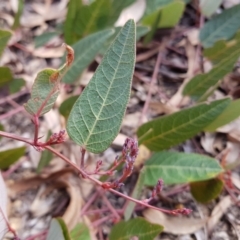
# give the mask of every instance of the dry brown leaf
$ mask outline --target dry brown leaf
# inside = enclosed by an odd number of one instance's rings
[[[122,147],[127,137],[126,135],[119,133],[115,139],[112,144],[117,147],[123,148]]]
[[[63,56],[65,51],[65,50],[61,45],[60,47],[52,48],[41,47],[41,48],[34,49],[32,53],[33,55],[33,56],[41,58],[58,58]]]
[[[220,219],[227,210],[233,203],[231,199],[231,196],[227,195],[229,196],[226,196],[222,199],[221,200],[214,208],[209,219],[208,218],[207,225],[208,231],[211,232],[215,226],[219,221]]]
[[[137,126],[138,121],[141,116],[141,112],[137,112],[130,114],[126,114],[123,120],[122,125],[123,126],[135,129],[139,126]]]
[[[151,155],[151,153],[149,149],[143,145],[140,145],[139,148],[138,155],[134,163],[134,167],[136,168],[140,168],[145,162],[145,161],[149,159]]]
[[[163,213],[159,211],[151,209],[148,209],[143,212],[144,217],[150,222],[164,226],[164,230],[162,231],[169,233],[178,235],[179,234],[190,234],[202,228],[205,224],[207,220],[205,219],[201,219],[189,218],[182,216],[170,216]]]
[[[186,33],[188,38],[189,42],[194,46],[199,44],[199,34],[200,30],[197,28],[193,28],[191,29]]]
[[[178,107],[172,106],[168,103],[156,102],[151,102],[150,101],[149,106],[154,113],[155,114],[157,115],[162,114],[171,114],[178,111],[180,109],[176,108]]]

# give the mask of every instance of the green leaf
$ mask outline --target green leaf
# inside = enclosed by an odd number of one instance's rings
[[[157,182],[160,178],[164,180],[164,184],[173,184],[186,183],[203,180],[209,179],[214,177],[223,172],[223,170],[219,164],[216,160],[207,156],[196,154],[192,154],[173,152],[158,152],[153,155],[146,163],[143,169],[144,175],[144,183],[149,186],[155,186]]]
[[[139,240],[148,240],[153,239],[164,230],[162,226],[157,224],[153,224],[147,221],[143,218],[137,217],[139,218],[132,219],[128,221],[122,221],[114,225],[111,231],[109,236],[109,240],[127,240],[131,239],[131,237],[137,236]]]
[[[240,116],[240,99],[236,100],[231,102],[223,112],[211,123],[203,130],[207,131],[212,132],[216,130],[218,128],[227,124],[231,122]]]
[[[59,110],[60,114],[64,116],[67,119],[71,111],[74,104],[78,98],[78,96],[72,96],[70,97],[63,102],[62,103],[59,108]]]
[[[52,152],[48,151],[49,150],[44,150],[41,155],[41,157],[38,164],[36,171],[39,174],[42,170],[45,167],[49,164],[53,157]],[[53,133],[49,130],[48,132],[47,139],[49,139],[52,134]]]
[[[68,229],[63,219],[61,218],[56,218],[56,219],[60,225],[62,230],[63,236],[64,234],[64,239],[67,240],[72,240],[70,237],[70,235],[68,231]]]
[[[140,198],[142,189],[144,185],[144,172],[140,171],[140,173],[138,177],[138,179],[134,187],[134,189],[131,195],[132,198],[138,199]],[[126,208],[125,207],[124,216],[125,221],[129,220],[130,219],[136,205],[137,204],[131,201],[128,201],[128,204]]]
[[[12,28],[13,30],[17,29],[20,25],[20,18],[22,14],[24,6],[24,0],[18,0],[18,10],[15,16],[14,21]]]
[[[209,21],[203,27],[200,32],[200,40],[204,47],[207,48],[213,46],[216,41],[223,39],[227,40],[231,38],[236,33],[240,26],[240,4],[238,4],[231,8],[224,10],[222,13],[215,16]]]
[[[7,150],[0,152],[0,169],[5,169],[12,165],[14,163],[21,157],[25,154],[26,147],[18,147],[20,148],[15,148]]]
[[[104,30],[99,32],[98,32],[88,36],[87,37],[82,39],[73,45],[73,47],[75,54],[75,58],[72,65],[67,72],[63,78],[63,82],[68,83],[72,83],[78,79],[83,71],[93,60],[99,51],[103,46],[105,42],[114,32],[113,30]]]
[[[185,8],[185,3],[181,1],[170,1],[170,4],[164,4],[160,5],[160,9],[157,9],[156,11],[156,7],[154,12],[148,15],[143,18],[142,23],[145,25],[152,26],[155,24],[156,20],[158,17],[160,11],[160,17],[157,24],[157,27],[160,28],[174,27],[179,21],[182,16],[183,12]]]
[[[35,45],[35,48],[38,48],[45,45],[47,43],[53,38],[59,35],[59,32],[53,31],[55,32],[47,32],[40,35],[36,37],[35,37],[34,41]]]
[[[223,185],[224,187],[222,180],[215,178],[216,179],[211,179],[209,180],[191,183],[190,184],[190,190],[193,196],[197,202],[205,204],[213,200],[219,196],[223,189]]]
[[[240,32],[238,32],[234,37],[233,39],[228,41],[222,40],[219,41],[215,43],[213,47],[204,49],[204,56],[208,58],[210,60],[215,64],[221,63],[220,62],[224,59],[225,59],[230,55],[234,54],[237,50],[239,53],[240,43]]]
[[[203,100],[212,92],[212,87],[214,87],[219,81],[220,80],[230,72],[231,72],[236,62],[240,55],[240,42],[238,38],[238,44],[236,44],[229,49],[229,51],[222,52],[221,57],[225,57],[209,72],[204,74],[200,74],[196,76],[187,83],[183,91],[183,94],[191,96],[194,100],[202,101]]]
[[[0,131],[4,131],[4,127],[1,123],[0,126]],[[2,137],[0,135],[0,141]]]
[[[12,33],[6,30],[0,29],[0,58],[2,54],[12,34]]]
[[[70,233],[71,239],[72,240],[91,240],[91,236],[88,228],[84,223],[78,223]]]
[[[68,119],[67,126],[68,135],[73,139],[73,141],[80,145],[90,152],[97,153],[104,151],[111,143],[119,132],[120,127],[126,108],[130,96],[131,82],[134,68],[135,56],[135,24],[133,20],[129,20],[124,26],[117,37],[108,50],[90,82],[84,90],[74,105]]]
[[[66,43],[70,45],[74,44],[79,38],[75,32],[75,25],[77,21],[77,17],[81,10],[83,6],[82,1],[78,0],[73,0],[69,1],[67,14],[66,19],[64,25],[64,38]]]
[[[9,90],[10,94],[16,93],[16,92],[20,91],[23,86],[25,86],[25,82],[26,83],[24,79],[20,78],[15,78],[17,79],[13,79],[10,83],[9,81]]]
[[[92,33],[102,30],[108,26],[108,23],[110,19],[111,11],[111,0],[99,0],[95,1],[91,4],[82,6],[76,17],[76,21],[74,25],[76,34],[80,36],[80,38],[84,37]],[[76,24],[77,21],[78,24]]]
[[[41,71],[38,73],[31,90],[31,97],[28,101],[28,102],[24,104],[26,111],[32,115],[36,115],[39,116],[43,115],[49,111],[50,111],[54,104],[59,94],[59,85],[62,78],[68,66],[68,62],[62,66],[62,67],[56,70],[54,69],[45,69]]]
[[[0,87],[1,87],[12,81],[13,78],[11,70],[7,67],[0,67]]]
[[[167,149],[184,141],[192,137],[201,131],[207,126],[222,113],[225,108],[229,105],[231,99],[225,99],[221,100],[215,101],[209,104],[202,104],[186,109],[180,111],[169,115],[158,118],[152,121],[146,123],[141,126],[140,127],[137,132],[137,135],[139,139],[139,144],[143,144],[153,151],[157,151]]]
[[[216,0],[212,1],[206,0],[200,0],[200,6],[201,12],[202,12],[204,16],[209,17],[214,13],[215,13],[218,8],[219,8],[222,2],[222,0]]]
[[[63,225],[65,225],[66,224],[62,221],[64,220],[56,219],[52,219],[49,230],[47,236],[46,240],[71,240],[69,236],[67,231],[67,227]]]

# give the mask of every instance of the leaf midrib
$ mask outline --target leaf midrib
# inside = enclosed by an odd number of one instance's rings
[[[100,116],[105,105],[106,101],[108,97],[108,95],[112,87],[113,81],[111,81],[110,85],[107,92],[106,96],[100,109],[99,114],[98,114],[96,119],[93,125],[91,131],[90,129],[89,134],[86,140],[84,145],[87,146],[88,142],[99,119],[99,115]],[[115,79],[115,78],[119,65],[121,61],[119,60],[117,66],[116,70],[111,80]],[[129,32],[131,28],[131,26],[130,24],[128,31],[126,39],[128,39]],[[126,45],[126,40],[125,40],[123,49],[124,50]],[[119,59],[123,58],[122,57],[124,51],[123,51],[122,51],[121,56]]]

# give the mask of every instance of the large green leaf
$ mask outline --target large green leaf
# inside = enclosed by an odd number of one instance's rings
[[[207,203],[213,200],[217,197],[218,197],[221,192],[222,192],[224,184],[223,184],[222,180],[221,180],[217,178],[213,178],[215,179],[211,179],[203,181],[198,182],[194,182],[190,184],[190,190],[195,200],[201,203]]]
[[[11,82],[13,78],[12,73],[10,69],[11,68],[5,67],[0,67],[0,87],[1,87]]]
[[[20,148],[15,148],[7,150],[0,152],[0,169],[5,169],[12,165],[14,163],[21,157],[25,154],[26,147],[18,147]]]
[[[100,50],[103,46],[105,42],[114,32],[113,30],[105,30],[98,32],[88,36],[82,39],[73,45],[73,47],[75,54],[75,58],[72,65],[63,78],[63,82],[68,83],[72,83],[77,80],[83,71],[93,60],[96,55]]]
[[[200,38],[201,42],[205,48],[207,48],[213,46],[216,41],[223,39],[227,40],[231,38],[236,33],[240,26],[240,4],[225,10],[222,13],[215,16],[209,21],[203,27],[200,32]]]
[[[59,108],[59,110],[60,114],[64,116],[65,118],[69,118],[68,117],[71,111],[74,104],[78,98],[78,96],[72,96],[70,97],[63,102],[62,103]]]
[[[146,163],[143,169],[144,175],[144,183],[149,186],[155,186],[157,182],[160,178],[164,180],[164,184],[171,184],[186,183],[203,180],[209,179],[214,177],[224,171],[219,164],[215,159],[202,155],[196,154],[192,154],[173,152],[158,152],[153,155]]]
[[[232,51],[224,52],[225,54],[222,52],[221,56],[224,57],[210,72],[204,74],[200,74],[196,76],[187,83],[183,91],[183,94],[191,96],[194,99],[200,101],[206,99],[206,98],[212,91],[212,87],[213,87],[226,75],[230,72],[231,72],[236,62],[240,55],[240,42],[237,43],[239,44],[233,45],[235,46],[230,49]]]
[[[224,59],[225,59],[230,55],[234,54],[237,50],[239,53],[240,43],[240,32],[238,32],[234,37],[234,38],[228,41],[222,40],[219,41],[215,43],[213,47],[204,49],[204,56],[208,58],[210,60],[215,64],[221,63],[220,62]]]
[[[209,17],[218,9],[222,2],[222,0],[216,0],[212,1],[206,0],[200,0],[200,7],[201,11],[204,15],[205,16]]]
[[[66,226],[62,219],[52,219],[51,224],[50,222],[50,227],[47,235],[46,240],[71,240],[69,236],[69,234]]]
[[[90,82],[84,90],[74,105],[67,122],[67,130],[70,137],[77,143],[90,152],[98,153],[104,151],[111,143],[119,132],[120,127],[125,111],[130,96],[131,82],[134,68],[135,56],[135,24],[133,20],[129,20],[124,26],[108,50]]]
[[[109,236],[109,240],[127,240],[131,239],[131,237],[137,236],[139,240],[148,240],[153,239],[164,230],[162,226],[157,224],[153,224],[147,221],[143,218],[138,218],[132,219],[128,221],[122,221],[114,225],[111,231]]]
[[[83,6],[82,1],[78,0],[70,0],[68,6],[68,10],[65,22],[64,23],[64,38],[66,43],[70,45],[74,44],[79,38],[75,31],[76,26],[75,26],[77,21],[77,17]]]
[[[36,115],[40,116],[51,110],[59,94],[59,86],[60,82],[70,63],[68,61],[60,68],[56,70],[57,69],[45,69],[41,71],[38,73],[31,90],[31,98],[24,105],[25,108],[27,112],[28,112],[32,115]]]
[[[78,223],[70,233],[71,239],[72,240],[91,240],[91,236],[88,228],[84,223]]]
[[[12,35],[11,32],[10,32],[6,30],[0,29],[0,58],[2,54],[3,52],[3,51],[5,48],[7,44],[9,39],[10,39],[11,35]]]
[[[201,131],[213,121],[217,117],[218,117],[229,104],[231,99],[224,99],[222,100],[215,101],[209,104],[202,104],[186,109],[180,111],[169,115],[158,118],[152,121],[148,122],[144,124],[138,129],[137,134],[139,140],[139,144],[143,144],[153,151],[157,151],[167,149],[184,141],[192,137]]]
[[[212,132],[214,131],[218,128],[227,124],[234,120],[240,116],[240,99],[236,100],[231,102],[223,112],[211,123],[203,130]]]

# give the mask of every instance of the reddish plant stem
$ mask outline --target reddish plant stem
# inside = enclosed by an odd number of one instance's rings
[[[94,223],[93,221],[92,225],[95,229],[96,228],[103,223],[115,217],[114,215],[109,215],[107,216],[102,218],[98,220],[97,219]]]
[[[99,193],[100,192],[95,192],[90,198],[84,206],[81,211],[81,214],[79,215],[84,216],[82,215],[86,214],[86,212],[87,210],[97,197],[98,197]]]
[[[84,214],[87,215],[95,214],[99,214],[110,211],[111,210],[107,207],[99,209],[98,209],[86,211]],[[123,210],[121,209],[115,209],[116,212],[120,214],[124,213],[123,212]]]
[[[0,120],[8,118],[12,116],[12,115],[16,115],[15,114],[20,112],[24,110],[24,107],[20,106],[20,107],[14,109],[6,113],[1,115],[0,118]]]
[[[5,98],[0,99],[0,105],[6,103],[8,101],[21,96],[29,92],[26,88],[25,90],[23,90],[14,94],[12,94],[9,96],[3,97]]]
[[[34,138],[34,145],[37,146],[38,144],[38,139],[39,125],[39,116],[35,115],[34,114],[33,121],[35,127]]]
[[[159,49],[161,50],[159,50],[156,62],[154,69],[154,70],[151,80],[148,93],[144,106],[142,111],[138,125],[138,126],[142,124],[144,115],[146,114],[149,104],[152,94],[152,90],[154,85],[157,80],[158,72],[161,61],[162,56],[161,51],[162,48]]]
[[[80,165],[83,170],[84,168],[84,159],[86,150],[83,148],[81,148],[81,158]]]

